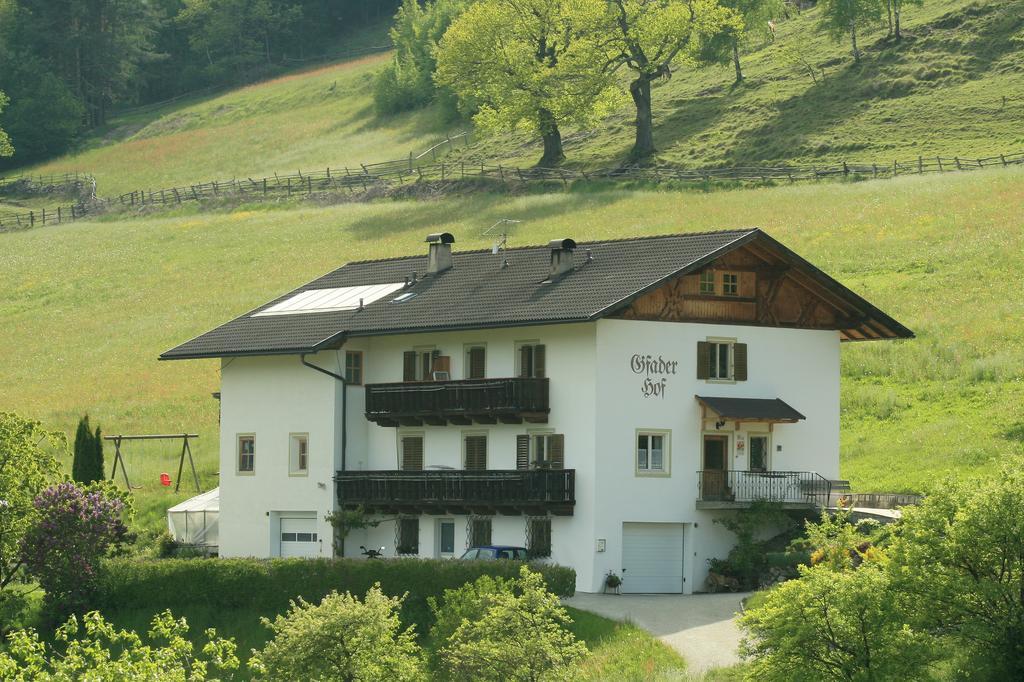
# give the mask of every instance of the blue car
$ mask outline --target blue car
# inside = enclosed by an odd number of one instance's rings
[[[486,546],[474,547],[467,550],[460,558],[468,560],[486,560],[507,559],[524,561],[528,560],[526,548],[513,546],[493,545]]]

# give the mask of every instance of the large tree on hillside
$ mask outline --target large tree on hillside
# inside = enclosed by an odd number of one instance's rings
[[[861,54],[857,41],[857,34],[859,29],[876,22],[881,18],[882,7],[881,0],[821,0],[818,4],[821,9],[821,25],[835,41],[842,40],[845,36],[849,35],[851,42],[854,61],[859,63]]]
[[[742,29],[742,21],[733,11],[723,7],[715,0],[589,0],[600,5],[599,24],[587,27],[605,55],[604,69],[613,73],[623,67],[632,73],[629,91],[636,109],[636,138],[630,157],[635,160],[647,158],[655,152],[653,134],[652,83],[659,78],[671,78],[673,66],[682,63],[696,64],[709,41],[727,31],[739,34]]]
[[[561,131],[563,123],[587,123],[603,112],[614,98],[609,76],[596,65],[592,41],[582,39],[576,30],[574,8],[578,3],[561,0],[482,0],[474,4],[451,25],[439,44],[435,79],[441,85],[451,88],[463,103],[470,103],[480,108],[474,120],[484,129],[523,127],[537,131],[543,139],[542,167],[554,165],[564,158]]]
[[[723,34],[727,38],[728,47],[731,52],[735,73],[735,82],[740,84],[743,80],[743,76],[740,59],[740,48],[744,43],[770,36],[769,21],[781,15],[784,10],[784,0],[719,0],[721,5],[736,12],[742,20],[742,32],[729,31]]]
[[[923,5],[924,0],[885,0],[889,27],[889,35],[894,37],[898,41],[902,39],[901,24],[901,16],[904,5],[910,5],[919,6]]]

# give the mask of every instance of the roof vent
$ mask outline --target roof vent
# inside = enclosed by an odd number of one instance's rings
[[[445,232],[429,234],[425,240],[429,245],[427,274],[437,274],[447,270],[453,267],[453,263],[451,245],[455,240],[453,235]]]
[[[551,267],[548,279],[553,280],[573,270],[573,252],[576,247],[576,242],[572,239],[568,238],[551,240],[548,245],[551,251]]]

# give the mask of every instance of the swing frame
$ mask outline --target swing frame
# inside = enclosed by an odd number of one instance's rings
[[[197,439],[199,434],[189,433],[176,434],[106,435],[102,439],[114,442],[115,448],[114,464],[111,473],[110,480],[114,481],[120,462],[123,479],[129,491],[133,489],[129,481],[126,463],[121,451],[122,441],[149,440],[182,440],[182,449],[180,454],[178,472],[175,481],[175,492],[179,492],[184,463],[187,454],[197,493],[201,492],[199,481],[190,446],[189,439]]]

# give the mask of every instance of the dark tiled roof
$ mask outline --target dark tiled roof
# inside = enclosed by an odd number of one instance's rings
[[[796,421],[806,419],[803,415],[779,398],[771,399],[735,398],[696,396],[697,400],[704,404],[724,419],[771,421]]]

